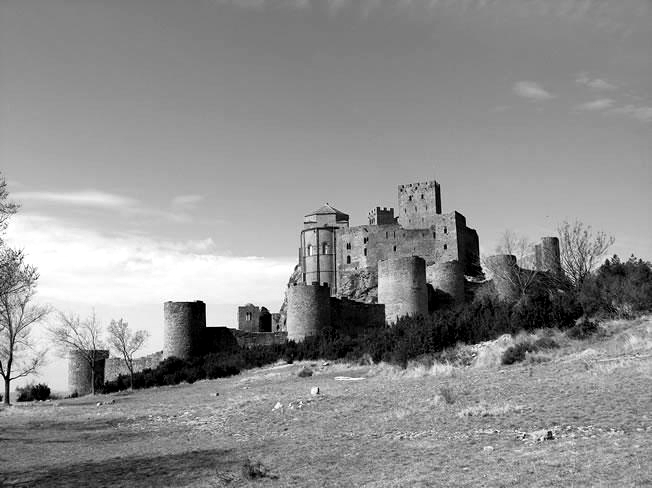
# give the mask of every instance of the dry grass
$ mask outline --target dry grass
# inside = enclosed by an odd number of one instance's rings
[[[95,398],[83,398],[0,409],[0,486],[20,487],[109,486],[127,487],[316,486],[334,487],[457,486],[648,486],[652,484],[652,445],[649,441],[652,430],[652,357],[616,351],[641,351],[632,340],[623,350],[612,344],[626,344],[625,333],[643,340],[648,321],[631,325],[618,324],[611,335],[601,340],[575,341],[551,354],[551,361],[498,368],[465,368],[423,363],[401,372],[385,365],[366,366],[312,362],[260,369],[231,378]],[[299,378],[296,373],[305,366],[315,371],[313,377]],[[366,378],[360,381],[335,381],[338,376]],[[310,396],[310,387],[318,385],[322,394]],[[274,410],[277,401],[284,407]]]

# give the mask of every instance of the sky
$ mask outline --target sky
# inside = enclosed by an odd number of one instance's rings
[[[0,169],[13,199],[22,205],[4,237],[12,245],[23,248],[40,273],[38,300],[61,310],[87,316],[94,308],[103,324],[120,317],[151,334],[146,353],[162,349],[164,300],[205,300],[209,325],[236,326],[236,306],[250,301],[278,311],[288,277],[297,261],[298,237],[304,215],[326,202],[351,215],[351,225],[363,224],[373,206],[397,206],[397,184],[436,179],[441,183],[443,212],[458,210],[478,232],[482,252],[491,253],[506,228],[535,240],[554,233],[560,221],[576,219],[616,237],[612,252],[652,259],[652,1],[646,0],[107,0],[0,0]],[[62,388],[61,361],[52,356],[45,377]]]

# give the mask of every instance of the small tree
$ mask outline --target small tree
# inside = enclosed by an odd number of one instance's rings
[[[128,323],[121,318],[118,321],[112,320],[108,328],[108,339],[109,345],[113,348],[115,353],[123,358],[130,374],[130,389],[133,389],[134,373],[133,356],[144,344],[148,336],[147,332],[143,330],[139,330],[134,332],[130,330]]]
[[[95,372],[97,363],[105,358],[100,351],[104,346],[101,337],[102,330],[94,311],[89,317],[83,320],[77,315],[71,314],[67,315],[61,312],[59,314],[59,324],[50,329],[50,333],[54,342],[60,349],[61,356],[68,356],[72,353],[76,354],[88,365],[91,372],[91,393],[95,395]]]
[[[51,310],[46,306],[31,305],[39,275],[35,267],[25,264],[23,252],[3,247],[0,252],[0,375],[3,379],[5,388],[4,403],[9,404],[10,381],[36,373],[43,360],[45,351],[38,351],[31,338],[32,326],[43,320]]]
[[[613,236],[609,236],[601,231],[594,233],[591,227],[576,220],[572,225],[565,220],[558,228],[560,247],[560,256],[562,269],[573,287],[579,290],[586,279],[615,240]]]

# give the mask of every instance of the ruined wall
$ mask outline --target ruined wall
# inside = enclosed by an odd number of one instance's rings
[[[407,184],[398,186],[398,198],[399,208],[398,221],[404,228],[409,229],[418,228],[416,229],[428,228],[436,223],[438,214],[441,214],[441,201],[440,184],[434,181]]]
[[[238,329],[243,331],[258,332],[261,309],[257,306],[250,303],[243,306],[238,307]]]
[[[437,263],[427,268],[426,273],[427,280],[435,290],[439,290],[450,296],[453,302],[458,304],[463,302],[465,298],[465,282],[463,266],[457,261],[448,261],[450,262]]]
[[[189,302],[173,302],[169,301],[164,303],[164,356],[167,357],[173,356],[185,359],[196,356],[200,353],[203,332],[206,326],[206,308],[205,303],[201,301]]]
[[[123,358],[112,357],[105,360],[104,377],[105,381],[111,381],[116,379],[120,375],[129,375],[129,371]],[[163,359],[163,350],[149,355],[134,359],[133,364],[134,368],[134,372],[139,372],[145,369],[155,369]]]
[[[81,396],[92,393],[92,379],[91,368],[83,353],[79,351],[70,351],[68,361],[68,389],[71,394],[76,393]],[[96,388],[101,387],[104,383],[105,362],[109,355],[109,350],[95,350],[95,377],[94,379]],[[91,350],[86,352],[87,357]]]
[[[288,339],[298,341],[302,340],[306,337],[318,335],[319,332],[330,325],[330,290],[329,286],[315,285],[296,284],[288,287],[287,326]]]
[[[248,332],[229,329],[238,345],[242,347],[267,346],[278,344],[286,343],[288,336],[287,332],[264,333]]]
[[[351,335],[357,335],[369,329],[376,329],[385,326],[385,304],[371,304],[358,302],[344,298],[343,300],[331,296],[331,326],[344,332]]]
[[[411,316],[428,315],[428,293],[426,283],[426,272],[425,261],[417,256],[412,256],[385,260],[378,263],[378,302],[385,304],[386,322],[392,323],[402,316],[407,315]]]

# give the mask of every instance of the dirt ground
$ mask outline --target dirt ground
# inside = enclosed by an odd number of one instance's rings
[[[630,333],[629,325],[618,324],[610,337],[598,341],[569,344],[555,353],[550,361],[520,365],[397,371],[387,367],[315,363],[281,365],[250,371],[232,378],[118,394],[14,406],[0,410],[0,486],[99,487],[345,486],[389,487],[394,486],[536,486],[652,486],[652,358],[650,354],[651,320],[635,322],[636,334]],[[305,365],[313,369],[314,376],[300,379],[296,373]],[[309,393],[313,386],[321,388],[319,396]]]

